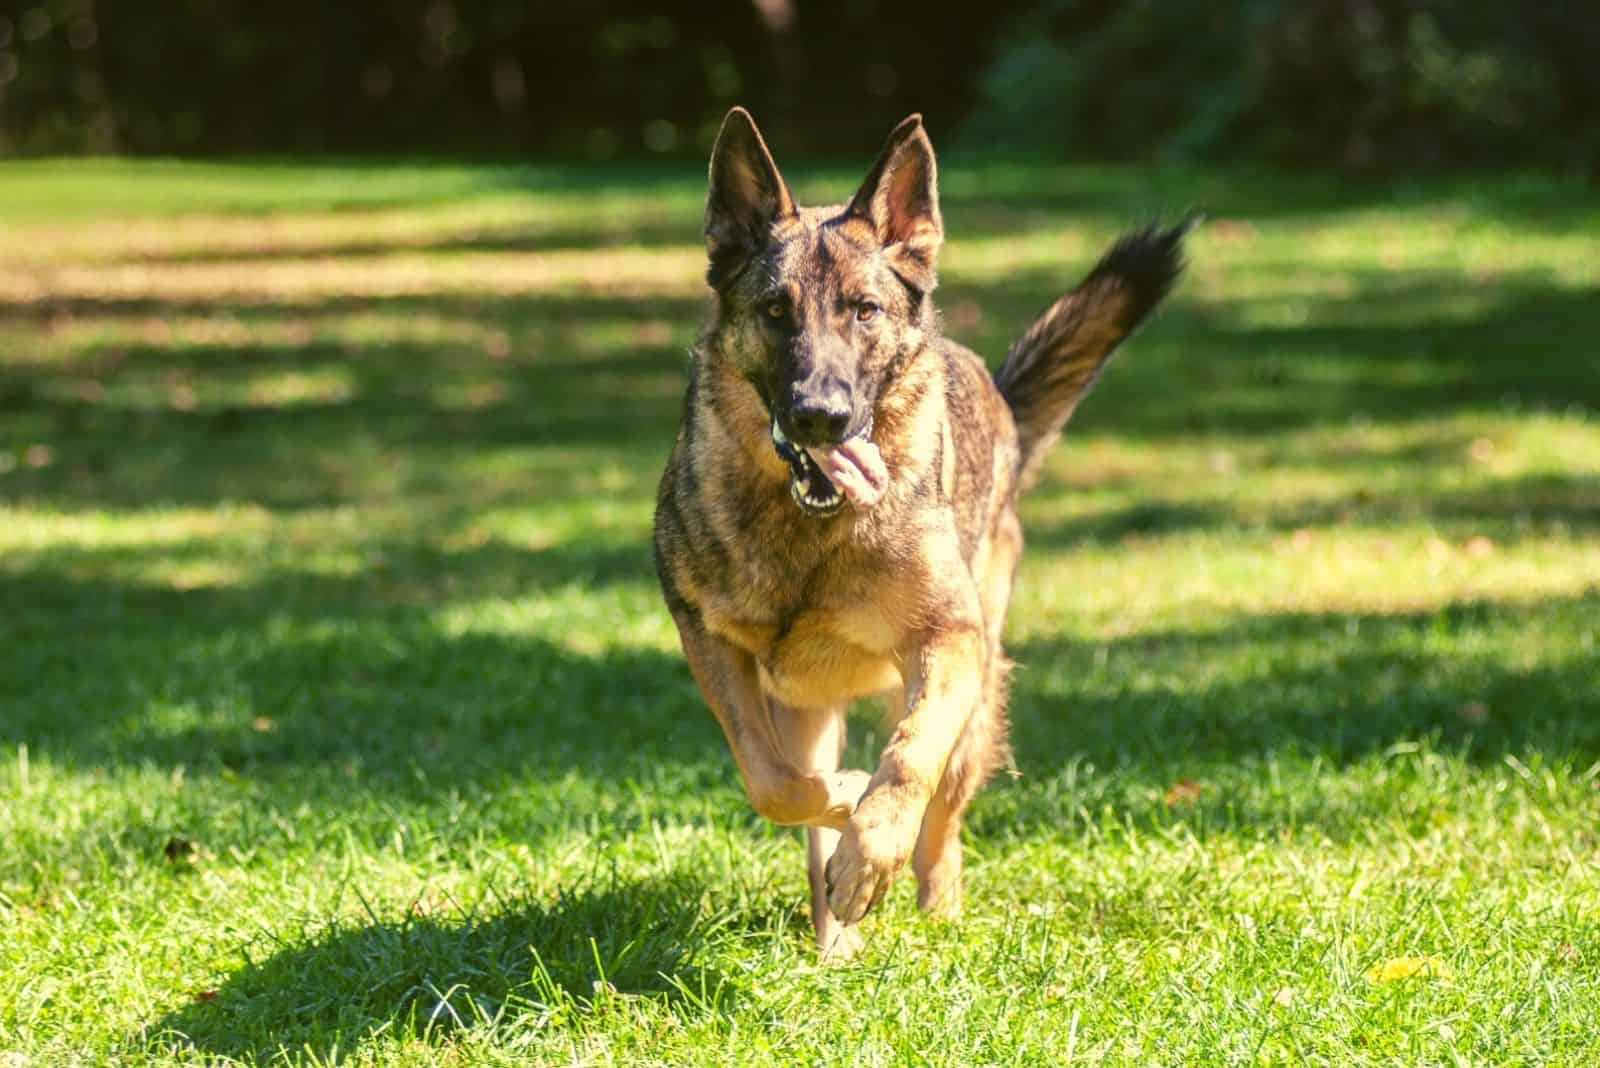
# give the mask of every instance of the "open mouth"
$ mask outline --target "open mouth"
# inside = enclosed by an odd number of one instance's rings
[[[791,495],[803,512],[816,518],[835,514],[847,501],[861,512],[875,508],[889,488],[890,477],[883,455],[871,439],[873,421],[869,418],[865,426],[844,441],[832,446],[801,446],[787,438],[775,417],[771,427],[771,437],[778,455],[789,465],[791,472]]]
[[[845,497],[823,472],[807,450],[790,441],[779,426],[775,416],[771,425],[771,436],[776,452],[791,468],[790,494],[804,513],[818,517],[825,517],[834,514],[843,506]]]

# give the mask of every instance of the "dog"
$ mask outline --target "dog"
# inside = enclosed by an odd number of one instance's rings
[[[918,114],[897,125],[857,193],[843,206],[799,207],[749,113],[736,107],[725,118],[711,155],[704,227],[714,311],[693,355],[683,419],[659,486],[654,531],[655,567],[689,667],[723,731],[753,808],[770,822],[806,826],[813,927],[824,958],[847,958],[862,944],[857,926],[910,860],[923,911],[953,917],[962,905],[962,814],[977,789],[1009,759],[1002,629],[1023,539],[1016,508],[1053,442],[1116,348],[1165,297],[1182,271],[1184,226],[1151,226],[1121,236],[1080,285],[1042,312],[992,375],[977,354],[942,336],[932,295],[943,234],[934,151]],[[867,695],[884,698],[892,730],[875,773],[841,768],[847,703]]]

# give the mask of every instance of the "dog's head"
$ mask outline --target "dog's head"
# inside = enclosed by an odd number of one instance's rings
[[[770,414],[773,444],[791,465],[795,500],[809,513],[830,514],[842,505],[842,497],[821,473],[808,450],[831,449],[871,433],[874,405],[901,357],[920,344],[921,330],[931,324],[936,259],[942,236],[933,149],[917,115],[898,124],[856,195],[846,204],[821,210],[798,207],[748,112],[736,107],[725,119],[712,154],[705,231],[709,260],[708,280],[718,296],[718,321],[713,336],[721,351],[752,384]]]

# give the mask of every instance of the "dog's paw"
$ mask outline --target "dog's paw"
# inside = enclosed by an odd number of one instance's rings
[[[886,894],[906,860],[909,847],[889,825],[864,828],[853,819],[843,833],[839,844],[826,866],[825,873],[830,911],[846,926],[857,924]]]
[[[828,806],[824,823],[836,829],[843,830],[869,786],[872,776],[867,772],[856,768],[825,774],[828,792]]]
[[[819,957],[822,963],[830,965],[838,965],[850,962],[859,954],[865,943],[857,927],[834,923],[830,931],[819,940]]]

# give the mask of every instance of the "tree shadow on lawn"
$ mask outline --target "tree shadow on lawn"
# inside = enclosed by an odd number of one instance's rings
[[[1344,424],[1355,418],[1405,424],[1473,411],[1600,409],[1600,385],[1587,339],[1600,334],[1600,289],[1557,286],[1534,274],[1472,288],[1460,277],[1429,272],[1333,272],[1354,281],[1352,296],[1302,299],[1307,322],[1269,326],[1248,322],[1249,313],[1285,303],[1278,297],[1200,303],[1185,297],[1182,282],[1174,298],[1112,363],[1071,422],[1066,434],[1100,432],[1155,439],[1194,432],[1265,436],[1318,425]],[[999,287],[962,287],[982,312],[981,324],[964,339],[992,357],[1002,352],[1016,332],[1072,279],[1034,271]],[[1470,308],[1440,312],[1459,300],[1471,300]]]
[[[14,640],[0,666],[6,720],[35,751],[80,767],[154,764],[245,781],[296,778],[297,788],[347,794],[368,791],[427,806],[450,788],[476,782],[553,781],[569,775],[601,783],[659,762],[691,773],[720,751],[715,723],[702,710],[681,658],[638,647],[577,648],[525,631],[527,624],[495,622],[493,606],[477,610],[486,622],[457,629],[439,621],[438,610],[452,603],[495,601],[513,615],[565,590],[654,587],[648,545],[594,543],[537,551],[497,543],[447,553],[420,544],[372,544],[366,554],[391,566],[354,575],[305,574],[290,567],[268,567],[237,583],[186,590],[82,571],[114,561],[118,571],[175,559],[171,546],[96,554],[69,551],[36,559],[25,573],[0,574],[0,606]],[[585,632],[601,630],[599,618],[574,623]],[[117,666],[116,670],[82,672],[84,662]]]
[[[1376,755],[1423,746],[1485,768],[1512,757],[1527,764],[1582,772],[1600,762],[1600,661],[1592,652],[1600,606],[1600,589],[1522,603],[1460,602],[1432,611],[1408,613],[1274,613],[1251,616],[1213,630],[1170,630],[1100,643],[1045,638],[1017,643],[1007,650],[1018,664],[1013,683],[1014,744],[1026,776],[1053,777],[1066,769],[1091,767],[1101,776],[1092,807],[1108,804],[1138,825],[1170,821],[1162,793],[1173,783],[1202,775],[1219,775],[1251,790],[1207,798],[1201,809],[1222,825],[1274,829],[1292,824],[1313,827],[1335,840],[1360,833],[1392,803],[1386,798],[1326,800],[1318,789],[1292,805],[1262,788],[1277,760],[1332,772]],[[1025,835],[1056,827],[1085,797],[1063,799],[1049,782],[1036,790],[1007,790],[1004,804],[978,810],[977,831],[1006,829]],[[1540,635],[1538,652],[1509,647],[1526,634]]]
[[[1355,491],[1340,496],[1246,515],[1225,502],[1191,502],[1151,501],[1049,522],[1024,522],[1025,545],[1036,551],[1069,550],[1076,547],[1215,530],[1240,530],[1278,532],[1356,523],[1379,528],[1400,521],[1427,521],[1438,526],[1466,526],[1504,546],[1551,531],[1590,532],[1600,529],[1600,483],[1588,478],[1541,473],[1493,480],[1478,488],[1422,493]],[[1060,498],[1073,492],[1058,485],[1047,489]]]
[[[355,312],[422,320],[437,318],[503,328],[512,336],[510,357],[500,359],[464,343],[388,341],[351,349],[326,341],[257,343],[241,347],[125,345],[97,371],[95,359],[0,370],[0,447],[51,449],[49,466],[16,465],[0,478],[0,494],[70,508],[249,501],[275,508],[326,507],[361,497],[338,472],[342,459],[365,449],[401,460],[444,457],[459,472],[476,451],[573,446],[627,454],[630,466],[659,469],[679,417],[686,366],[683,351],[701,317],[701,300],[604,297],[468,297],[440,296],[322,301],[311,307],[206,305],[201,308],[261,327],[290,322],[333,323]],[[1476,411],[1600,409],[1600,386],[1582,339],[1600,335],[1600,295],[1525,278],[1497,283],[1454,319],[1430,319],[1428,309],[1461,291],[1459,278],[1403,275],[1363,279],[1356,297],[1312,301],[1317,316],[1308,324],[1267,328],[1241,323],[1242,308],[1200,306],[1180,296],[1114,363],[1068,431],[1158,440],[1198,433],[1264,436],[1364,417],[1400,425]],[[1036,274],[995,286],[965,288],[995,325],[960,332],[995,359],[1016,331],[1070,280]],[[342,383],[336,399],[249,400],[250,390],[285,375],[322,375]],[[71,304],[65,315],[172,315],[183,306],[155,301]],[[134,404],[126,390],[136,386],[147,397]]]
[[[318,804],[433,807],[456,791],[517,799],[509,812],[480,811],[478,821],[537,841],[571,828],[573,806],[591,806],[616,831],[703,816],[709,795],[737,808],[742,794],[716,727],[678,654],[618,642],[594,648],[528,632],[517,616],[461,629],[438,621],[440,570],[457,575],[453,594],[474,605],[490,590],[520,590],[524,606],[569,590],[626,589],[654,601],[647,553],[635,547],[574,546],[538,552],[494,545],[412,560],[413,579],[316,575],[272,568],[239,585],[185,591],[40,567],[0,578],[0,614],[16,622],[0,682],[9,733],[39,754],[70,768],[183,766],[191,777],[217,777]],[[1030,774],[1087,760],[1141,787],[1163,786],[1189,762],[1248,764],[1287,752],[1311,756],[1339,767],[1393,745],[1430,737],[1476,764],[1494,763],[1510,752],[1586,764],[1600,757],[1600,720],[1594,716],[1600,661],[1571,652],[1600,616],[1600,591],[1523,603],[1467,602],[1418,613],[1281,613],[1246,617],[1215,630],[1156,632],[1102,642],[1037,638],[1012,645],[1017,748]],[[1526,634],[1549,635],[1532,655],[1502,647]],[[1478,702],[1494,710],[1483,722],[1462,718],[1460,708]],[[199,827],[223,849],[232,828]],[[1131,795],[1124,799],[1135,819],[1154,814]],[[603,624],[584,617],[573,624],[584,634]]]
[[[677,873],[653,879],[623,879],[612,873],[563,890],[554,901],[494,900],[491,911],[467,913],[420,901],[405,918],[357,925],[339,923],[287,945],[267,934],[240,948],[245,963],[217,989],[160,1019],[129,1040],[133,1048],[196,1050],[206,1054],[266,1061],[310,1053],[334,1063],[356,1055],[370,1038],[440,1040],[464,1028],[532,1026],[576,1012],[604,1011],[609,1004],[632,998],[654,999],[683,1017],[724,1010],[742,993],[736,979],[706,965],[706,950],[728,918],[711,921],[704,900],[708,893],[722,896],[701,877]],[[752,914],[741,919],[752,927],[772,920]]]

